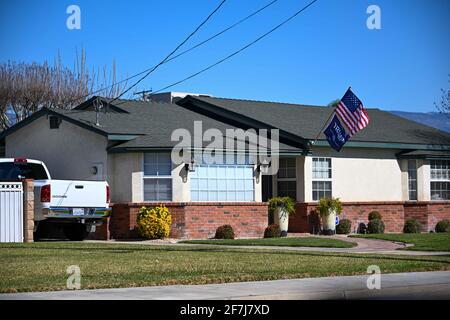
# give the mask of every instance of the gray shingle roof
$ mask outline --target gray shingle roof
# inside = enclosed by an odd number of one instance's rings
[[[99,112],[99,120],[100,126],[96,126],[96,111],[74,109],[72,110],[50,109],[52,111],[90,126],[107,134],[115,134],[142,135],[136,138],[112,148],[111,150],[147,148],[169,148],[176,145],[179,141],[171,141],[171,135],[174,130],[181,128],[187,129],[192,135],[194,131],[194,121],[202,121],[202,128],[204,133],[209,128],[214,128],[218,129],[225,134],[226,129],[235,129],[237,127],[206,116],[184,108],[176,104],[147,102],[127,100],[118,100],[113,105],[128,112],[121,113],[115,112]],[[280,150],[288,152],[300,152],[303,150],[281,143],[280,144]],[[207,146],[210,142],[204,142],[203,146]]]
[[[130,140],[111,148],[112,151],[131,150],[150,148],[171,148],[179,142],[171,141],[172,132],[176,129],[184,128],[193,133],[194,121],[202,121],[203,131],[213,127],[223,132],[227,129],[234,129],[241,126],[242,121],[255,121],[267,128],[274,127],[285,131],[289,136],[280,145],[280,150],[287,152],[302,152],[301,144],[304,139],[313,140],[330,114],[330,108],[324,107],[270,102],[204,97],[187,96],[176,104],[147,102],[128,100],[116,100],[113,107],[104,109],[99,114],[99,126],[96,125],[96,113],[90,106],[89,101],[72,110],[50,109],[44,109],[2,133],[3,137],[38,117],[48,112],[60,115],[87,128],[106,135],[132,135],[137,137],[128,137]],[[350,141],[389,143],[398,143],[416,145],[441,145],[450,146],[450,134],[394,115],[377,109],[367,109],[371,122],[367,127],[352,137]],[[206,114],[199,104],[210,106],[210,112]],[[238,122],[231,121],[237,114],[240,118]],[[300,143],[292,143],[293,138]],[[325,139],[323,133],[319,139]],[[105,103],[109,100],[101,98]],[[221,113],[220,117],[217,113],[219,109]]]
[[[220,98],[206,97],[193,97],[191,96],[178,103],[186,103],[187,99],[201,101],[215,106],[253,119],[257,119],[263,122],[276,127],[281,128],[291,133],[307,139],[313,139],[317,136],[318,132],[330,115],[330,107],[324,107],[282,103],[246,100]],[[408,120],[378,109],[369,109],[367,111],[371,119],[370,123],[365,129],[360,131],[351,138],[352,141],[393,143],[422,144],[435,144],[450,145],[450,134],[440,130],[412,121]],[[325,139],[323,132],[318,139]]]

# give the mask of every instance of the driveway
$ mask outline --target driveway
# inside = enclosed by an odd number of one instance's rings
[[[380,283],[382,288],[369,290],[366,285],[369,275],[300,279],[232,283],[224,284],[194,285],[181,285],[131,288],[44,292],[34,293],[0,294],[0,300],[25,299],[25,300],[42,299],[84,300],[89,299],[110,300],[125,299],[154,300],[185,300],[260,299],[283,300],[335,299],[449,299],[450,285],[450,271],[441,271],[437,272],[426,272],[381,274]]]

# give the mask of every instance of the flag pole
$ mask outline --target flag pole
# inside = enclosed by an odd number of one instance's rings
[[[332,111],[331,112],[328,118],[321,129],[318,133],[314,140],[313,140],[311,144],[313,144],[313,146],[318,139],[320,135],[323,131],[324,129],[327,125],[334,114],[336,106],[331,106]],[[349,86],[348,90],[351,90],[351,86]]]
[[[315,138],[312,142],[312,144],[316,144],[315,143],[318,139],[321,134],[327,125],[334,114],[335,110],[335,106],[331,106],[332,111],[331,112],[329,116],[325,122],[323,126],[320,130]]]

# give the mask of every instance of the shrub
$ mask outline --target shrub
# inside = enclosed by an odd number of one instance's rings
[[[377,219],[378,220],[382,220],[382,218],[381,214],[377,211],[371,211],[368,216],[368,219],[369,221]]]
[[[417,220],[413,219],[411,219],[406,221],[404,226],[403,231],[405,233],[420,233],[420,224]]]
[[[366,234],[367,232],[367,228],[366,224],[361,222],[362,223],[359,223],[357,231],[357,233],[362,234]]]
[[[264,238],[276,238],[281,236],[281,232],[280,228],[278,224],[271,224],[265,229],[264,234]]]
[[[446,232],[450,232],[450,221],[446,219],[440,221],[436,224],[435,231],[438,233]]]
[[[148,239],[158,239],[167,238],[170,233],[170,228],[172,220],[169,210],[163,205],[155,207],[142,207],[139,212],[137,217],[137,221],[138,231],[141,236]]]
[[[351,220],[347,219],[344,219],[340,220],[338,225],[336,227],[336,233],[339,234],[349,234],[351,231]]]
[[[234,239],[235,237],[235,235],[233,229],[231,225],[222,225],[216,229],[215,238],[218,239]]]
[[[367,230],[369,234],[383,234],[385,229],[385,226],[383,221],[379,219],[374,219],[369,221],[367,226]]]

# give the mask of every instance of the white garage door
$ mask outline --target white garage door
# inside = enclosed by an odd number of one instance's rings
[[[253,165],[197,165],[193,173],[191,173],[191,181],[190,185],[191,193],[191,201],[228,201],[249,202],[254,201],[254,190]]]
[[[23,242],[23,190],[21,182],[0,182],[0,242]]]

